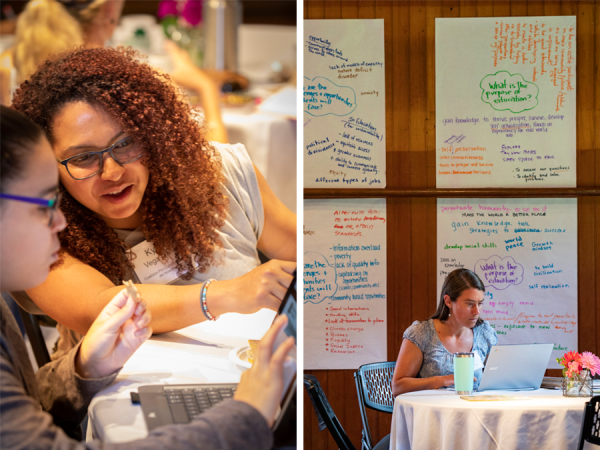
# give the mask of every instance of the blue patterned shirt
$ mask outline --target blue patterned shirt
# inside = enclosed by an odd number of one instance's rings
[[[423,354],[423,360],[422,365],[417,375],[417,378],[426,378],[436,376],[442,376],[454,374],[453,365],[453,354],[448,351],[443,345],[438,336],[434,325],[433,318],[422,322],[416,321],[404,332],[403,338],[407,339],[420,349]],[[473,328],[474,337],[472,352],[478,352],[482,362],[483,362],[490,351],[492,346],[498,343],[497,335],[494,329],[485,320],[482,324]],[[480,368],[474,372],[476,379],[474,383],[474,389],[478,388],[482,375],[482,369]]]

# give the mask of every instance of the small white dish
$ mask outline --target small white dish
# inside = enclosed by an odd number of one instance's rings
[[[236,364],[245,368],[251,368],[252,364],[248,361],[248,357],[247,352],[250,348],[248,345],[244,347],[239,347],[235,348],[230,351],[229,356],[230,360]]]

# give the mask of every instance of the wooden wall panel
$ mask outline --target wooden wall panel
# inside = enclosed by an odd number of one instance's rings
[[[594,57],[595,63],[595,76],[590,87],[594,89],[594,101],[595,99],[593,114],[595,115],[594,126],[596,133],[593,147],[596,151],[595,176],[595,182],[596,186],[600,186],[600,155],[598,154],[600,147],[600,87],[600,72],[597,67],[600,63],[600,7],[597,6],[593,12],[595,26],[592,38],[595,49]],[[596,257],[595,262],[595,276],[596,284],[595,311],[596,349],[600,349],[600,262],[598,256],[600,253],[600,199],[596,199],[595,222],[595,253]]]
[[[309,19],[340,18],[383,18],[385,22],[384,32],[386,67],[386,120],[387,188],[378,192],[378,196],[387,197],[387,252],[388,328],[387,332],[388,360],[395,360],[402,341],[402,333],[415,320],[423,320],[431,314],[437,305],[436,248],[436,195],[445,195],[435,190],[435,17],[483,17],[577,15],[577,183],[579,191],[555,189],[543,192],[527,191],[527,196],[578,196],[578,315],[579,319],[578,338],[580,351],[600,352],[600,197],[600,106],[600,2],[588,1],[518,0],[464,0],[448,1],[414,0],[342,0],[322,1],[304,0],[304,17]],[[341,423],[356,447],[360,449],[361,423],[352,370],[306,371],[318,377]],[[304,425],[304,449],[333,450],[338,449],[328,431],[319,432],[315,415],[309,401],[305,395]],[[372,434],[376,442],[390,432],[391,415],[368,411]],[[306,189],[305,198],[339,198],[349,196],[341,190]],[[513,190],[507,196],[523,197],[522,190]]]
[[[595,198],[595,219],[594,224],[595,234],[594,239],[595,245],[589,247],[591,248],[595,247],[595,271],[592,272],[595,281],[595,292],[594,311],[588,311],[579,306],[578,310],[578,315],[587,314],[595,316],[595,323],[593,323],[595,334],[595,348],[596,350],[595,355],[600,349],[600,273],[600,263],[598,255],[600,255],[600,198]],[[592,289],[594,286],[589,282],[587,288]],[[595,111],[598,115],[598,110]]]
[[[341,15],[342,6],[341,5],[341,0],[331,0],[326,2],[324,6],[324,19],[339,19]]]
[[[358,18],[358,5],[359,1],[357,0],[350,0],[346,1],[344,0],[343,3],[344,7],[342,9],[342,13],[340,18],[344,19],[351,18]]]
[[[533,1],[529,1],[527,4],[527,15],[530,16],[542,16],[545,14],[544,9],[544,2],[542,1],[537,0]]]
[[[594,126],[595,120],[593,112],[595,104],[594,96],[596,88],[594,82],[594,67],[599,63],[594,58],[595,50],[594,45],[580,46],[578,39],[577,52],[577,86],[589,86],[589,90],[577,88],[577,118],[578,122],[577,137],[577,147],[579,151],[577,165],[577,172],[578,186],[584,187],[591,186],[595,183],[595,152],[593,148],[596,131]],[[589,40],[594,34],[594,5],[581,4],[578,9],[577,20],[578,38],[580,34]],[[572,8],[564,7],[569,10]]]
[[[410,112],[409,103],[409,97],[410,87],[409,83],[410,65],[409,51],[410,45],[408,37],[409,29],[409,6],[406,2],[399,5],[394,5],[392,16],[392,58],[389,65],[392,73],[392,84],[386,84],[386,114],[391,114],[393,119],[391,131],[386,128],[387,156],[387,188],[406,189],[410,187],[410,179],[411,167],[409,155],[410,146],[408,137]]]
[[[487,0],[483,1],[477,2],[477,17],[490,17],[494,16],[494,8],[493,1],[489,0]]]

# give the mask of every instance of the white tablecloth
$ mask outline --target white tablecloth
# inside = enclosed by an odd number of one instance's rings
[[[233,349],[248,346],[247,338],[260,338],[269,327],[275,315],[274,311],[262,310],[253,315],[225,314],[217,322],[206,322],[175,332],[154,336],[139,349],[126,364],[113,384],[96,396],[90,404],[87,440],[96,439],[110,443],[126,442],[147,437],[147,430],[141,407],[131,403],[130,392],[136,391],[140,385],[161,383],[165,384],[231,382],[239,382],[241,374],[245,369],[231,360],[229,354]]]
[[[541,389],[534,391],[486,391],[476,395],[515,395],[529,397],[531,400],[482,402],[471,402],[463,400],[453,392],[441,390],[430,390],[404,394],[396,397],[393,413],[390,450],[471,450],[494,449],[504,450],[517,449],[531,450],[536,449],[577,449],[584,405],[589,398],[567,398],[562,396],[562,391]]]

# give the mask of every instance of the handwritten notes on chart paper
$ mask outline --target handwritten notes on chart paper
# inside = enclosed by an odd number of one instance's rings
[[[550,187],[576,187],[576,16],[532,17],[436,19],[436,182],[438,188],[519,187],[541,188]]]
[[[304,122],[304,187],[309,188],[384,188],[386,184],[386,174],[384,32],[383,19],[354,20],[304,20],[304,75],[303,100]]]
[[[385,199],[340,199],[336,200],[306,200],[304,204],[304,359],[306,369],[355,369],[362,364],[387,360],[386,347],[386,203]]]
[[[437,199],[438,287],[440,292],[447,274],[458,268],[467,268],[478,274],[486,289],[481,317],[490,322],[497,332],[500,344],[535,343],[555,343],[548,368],[560,368],[554,360],[568,351],[577,351],[577,199],[535,199]]]

